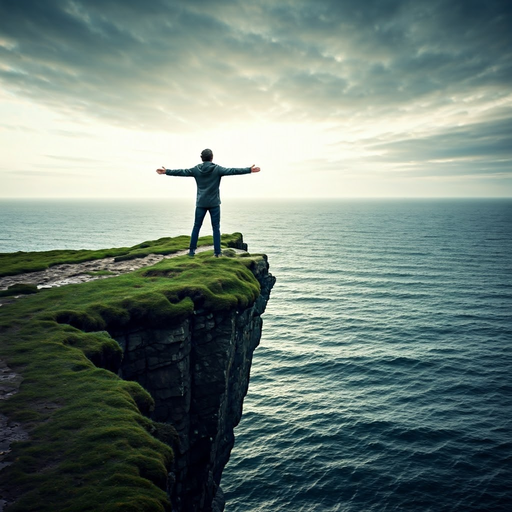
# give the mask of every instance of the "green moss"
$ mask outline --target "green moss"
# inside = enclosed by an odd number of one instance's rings
[[[152,241],[145,242],[131,247],[116,248],[97,250],[57,250],[37,252],[0,253],[0,277],[20,274],[28,272],[44,270],[52,266],[60,264],[78,263],[110,257],[114,257],[116,261],[128,260],[142,257],[152,254],[172,254],[188,247],[189,237],[183,236],[173,238],[167,237]],[[242,238],[240,232],[229,235],[222,235],[222,246],[230,247]],[[198,246],[211,245],[213,241],[211,236],[200,237]]]
[[[12,420],[21,422],[30,435],[30,441],[13,444],[10,459],[13,464],[2,471],[8,483],[18,489],[21,499],[12,507],[12,511],[97,510],[116,510],[116,504],[121,497],[123,502],[140,503],[141,510],[169,510],[165,490],[166,468],[172,459],[172,452],[170,448],[150,435],[140,411],[148,413],[153,399],[136,383],[123,381],[111,372],[95,367],[85,356],[81,349],[89,350],[104,340],[108,348],[112,340],[102,333],[77,333],[70,335],[67,329],[56,324],[49,330],[38,330],[37,326],[29,322],[26,327],[8,336],[9,341],[15,343],[1,354],[24,378],[20,391],[2,404],[2,412]],[[115,474],[126,476],[114,486],[107,482]]]
[[[20,295],[37,293],[38,289],[36,285],[30,284],[21,283],[10,286],[5,290],[0,290],[0,297]]]
[[[12,464],[1,471],[3,479],[21,498],[8,510],[46,512],[58,510],[77,511],[164,511],[170,508],[165,490],[168,468],[173,456],[171,447],[176,441],[176,433],[171,426],[153,422],[147,418],[154,406],[153,398],[137,383],[123,381],[114,373],[122,356],[120,347],[110,335],[132,325],[171,326],[193,314],[195,307],[216,310],[243,308],[251,304],[259,295],[259,285],[250,270],[251,258],[213,258],[211,253],[201,253],[192,259],[185,256],[167,259],[151,267],[108,279],[44,290],[0,307],[0,357],[24,378],[18,393],[0,403],[0,409],[10,420],[21,423],[31,439],[13,444],[8,459]],[[164,247],[186,248],[189,237],[183,237],[179,244],[166,242]],[[135,246],[137,251],[156,247],[153,241]]]
[[[177,432],[173,426],[167,423],[157,422],[151,422],[151,425],[149,425],[148,430],[154,437],[172,447],[177,445],[179,442],[179,437]]]
[[[103,368],[114,371],[119,367],[122,357],[122,351],[118,343],[110,337],[106,331],[91,333],[84,333],[73,330],[71,334],[66,334],[62,342],[65,345],[76,347],[81,349],[86,357],[97,367]]]

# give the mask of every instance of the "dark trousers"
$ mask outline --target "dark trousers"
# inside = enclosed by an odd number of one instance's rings
[[[190,251],[193,252],[196,250],[200,231],[205,216],[209,210],[210,215],[213,232],[214,250],[215,255],[220,255],[221,253],[220,217],[220,206],[210,207],[211,208],[197,206],[195,212],[195,219],[190,242]]]

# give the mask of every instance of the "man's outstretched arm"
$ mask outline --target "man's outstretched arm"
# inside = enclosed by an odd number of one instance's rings
[[[170,169],[166,169],[165,166],[161,166],[163,167],[157,169],[156,172],[161,175],[180,176],[193,176],[193,169],[176,169],[172,170]]]
[[[260,172],[260,168],[254,165],[249,167],[239,168],[226,168],[221,166],[217,166],[216,171],[222,176],[238,175],[243,174],[247,174],[256,172]]]

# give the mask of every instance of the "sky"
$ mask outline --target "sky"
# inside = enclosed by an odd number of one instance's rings
[[[192,198],[196,187],[192,179],[156,175],[156,167],[189,168],[199,163],[201,149],[212,148],[215,162],[228,167],[261,166],[262,173],[225,178],[222,183],[223,198],[512,197],[512,2],[508,0],[203,0],[0,0],[0,198]]]

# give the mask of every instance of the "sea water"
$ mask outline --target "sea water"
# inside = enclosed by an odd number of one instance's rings
[[[222,480],[228,512],[308,511],[511,511],[512,503],[512,200],[455,200],[225,201],[222,207],[222,232],[242,231],[251,252],[265,252],[277,281],[265,312],[262,342],[255,353],[242,421],[235,431],[236,443]],[[193,215],[192,202],[161,201],[0,201],[0,251],[96,248],[133,245],[144,240],[190,233]],[[207,220],[201,234],[211,232]]]

